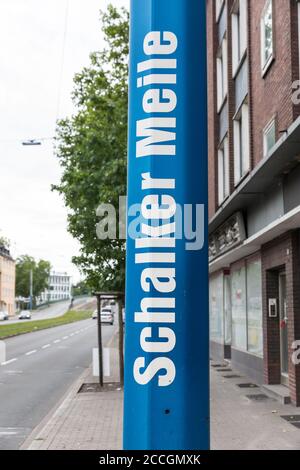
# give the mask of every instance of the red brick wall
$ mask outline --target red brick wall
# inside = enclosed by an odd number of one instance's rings
[[[292,83],[299,78],[299,55],[297,2],[293,0],[273,0],[274,24],[274,46],[275,58],[266,75],[262,78],[261,65],[261,16],[266,0],[248,0],[248,42],[249,84],[250,126],[250,151],[252,168],[260,162],[263,157],[263,130],[272,118],[276,117],[277,138],[281,137],[279,132],[287,129],[300,114],[300,105],[294,106],[292,102]],[[217,37],[218,29],[215,18],[215,0],[207,0],[208,68],[208,111],[209,165],[209,219],[213,216],[218,209],[217,172],[217,150],[219,141],[218,136],[219,128],[218,128],[216,76],[216,56],[218,45]],[[232,120],[234,112],[234,83],[231,72],[231,11],[234,0],[227,0],[228,10],[227,36],[228,42],[228,88],[229,132],[230,166],[230,191],[234,191],[233,142],[233,135]]]
[[[208,158],[209,204],[209,219],[213,216],[216,211],[217,205],[217,161],[216,156],[217,152],[218,128],[216,109],[217,105],[216,70],[217,37],[215,18],[215,2],[212,0],[207,0],[207,49],[208,71]]]
[[[292,42],[291,46],[292,62],[292,78],[293,82],[299,79],[299,72],[300,68],[299,61],[299,45],[298,22],[298,4],[295,0],[290,0],[291,8],[291,28]],[[294,105],[294,121],[300,114],[300,105]]]
[[[279,136],[279,132],[288,128],[292,123],[294,119],[294,111],[291,98],[292,92],[292,55],[291,24],[292,18],[296,21],[294,13],[291,14],[291,0],[273,0],[274,30],[274,37],[275,59],[264,78],[262,77],[261,64],[261,45],[260,41],[261,35],[261,16],[266,0],[248,0],[250,8],[250,22],[249,39],[251,44],[250,73],[252,118],[252,139],[253,162],[255,166],[263,157],[263,130],[275,114],[277,118],[277,139]]]
[[[234,168],[234,148],[233,119],[235,112],[235,82],[232,75],[232,32],[231,11],[235,0],[227,0],[227,33],[228,55],[228,128],[229,150],[229,162],[230,184],[230,194],[234,191],[235,187]]]
[[[276,318],[269,318],[268,311],[268,304],[269,298],[276,298],[279,303],[279,274],[280,270],[285,270],[287,283],[287,299],[288,323],[288,339],[290,348],[289,353],[289,386],[292,400],[295,405],[300,406],[300,365],[294,365],[291,359],[293,351],[291,347],[293,342],[300,339],[300,274],[299,269],[300,257],[299,248],[300,246],[299,231],[294,231],[286,234],[262,247],[263,302],[263,320],[264,342],[264,372],[266,384],[279,384],[281,380],[280,351],[280,331],[279,316]]]

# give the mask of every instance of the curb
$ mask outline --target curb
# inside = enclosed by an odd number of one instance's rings
[[[43,433],[43,431],[59,410],[64,407],[65,404],[68,400],[77,395],[78,391],[80,387],[85,381],[88,376],[92,374],[92,363],[82,373],[71,385],[65,393],[55,405],[47,414],[42,420],[31,432],[20,447],[20,450],[36,450],[34,449],[30,449],[31,445],[36,441],[39,435]],[[108,342],[107,347],[111,347],[115,339],[118,334],[118,330],[112,336]]]
[[[63,406],[66,400],[70,397],[76,395],[78,390],[84,381],[85,378],[89,375],[91,370],[91,366],[87,367],[81,375],[76,379],[57,403],[47,414],[43,419],[33,430],[20,447],[19,450],[29,450],[31,445],[51,420],[59,409]]]

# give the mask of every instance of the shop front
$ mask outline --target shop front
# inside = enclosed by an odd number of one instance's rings
[[[272,385],[282,385],[289,388],[291,401],[300,407],[300,365],[295,359],[294,346],[300,337],[300,230],[292,230],[262,246],[262,254],[264,305],[264,373],[265,383]]]
[[[260,253],[251,257],[238,261],[225,270],[211,275],[210,282],[210,316],[211,338],[211,357],[216,360],[231,359],[232,365],[247,374],[258,382],[263,384],[263,324],[262,301],[262,271]]]
[[[242,243],[237,247],[211,262],[210,287],[210,329],[211,359],[218,361],[229,359],[233,369],[260,385],[267,385],[269,390],[276,389],[280,386],[286,389],[286,394],[295,405],[300,406],[300,360],[295,352],[300,339],[300,231],[297,227],[300,217],[300,209],[269,230],[262,233],[258,237]],[[259,250],[238,259],[239,254],[245,254],[259,246]],[[223,269],[212,269],[226,265]]]

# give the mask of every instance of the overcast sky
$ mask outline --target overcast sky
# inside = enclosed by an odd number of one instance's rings
[[[117,6],[129,6],[129,0],[0,0],[0,177],[0,226],[1,234],[11,239],[11,250],[14,256],[29,254],[35,257],[49,260],[55,269],[71,272],[76,282],[79,278],[79,274],[71,262],[72,256],[78,253],[78,244],[66,231],[66,210],[59,195],[50,191],[51,184],[59,182],[60,168],[54,155],[51,138],[54,134],[56,119],[70,114],[73,110],[70,97],[73,86],[73,75],[88,64],[90,52],[101,49],[103,42],[100,28],[99,11],[111,3]],[[21,145],[24,139],[45,138],[41,147],[25,147]],[[64,60],[63,49],[65,30],[66,34]]]

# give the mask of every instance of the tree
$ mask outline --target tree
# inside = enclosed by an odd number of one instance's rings
[[[73,297],[87,295],[91,295],[91,290],[87,284],[85,280],[83,280],[74,285],[72,289]]]
[[[101,204],[113,204],[118,213],[119,196],[126,195],[127,124],[128,86],[127,88],[129,40],[128,15],[125,9],[118,10],[110,5],[107,12],[102,15],[103,30],[107,46],[104,50],[90,55],[90,66],[75,76],[73,98],[77,114],[58,123],[56,141],[56,150],[63,172],[60,184],[52,187],[63,196],[68,210],[68,230],[81,243],[81,252],[72,260],[85,276],[90,287],[94,289],[111,290],[124,290],[125,278],[125,244],[123,240],[98,240],[96,233],[96,226],[99,221],[96,215],[96,208]]]
[[[48,261],[42,260],[37,261],[32,257],[27,255],[23,255],[17,259],[16,264],[16,296],[22,297],[29,298],[30,294],[30,275],[31,269],[33,274],[33,294],[34,300],[41,295],[42,292],[48,287],[51,265]]]
[[[0,231],[0,247],[5,247],[3,248],[9,249],[10,247],[10,240],[7,238],[1,235],[1,229]]]

